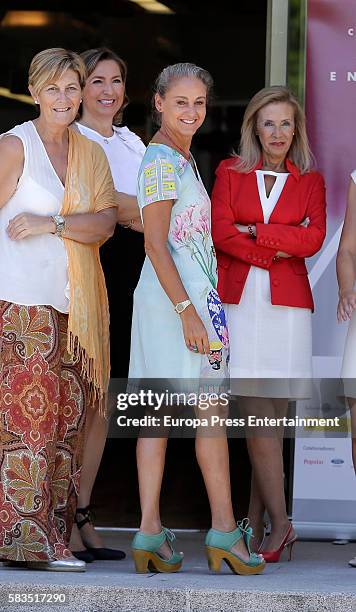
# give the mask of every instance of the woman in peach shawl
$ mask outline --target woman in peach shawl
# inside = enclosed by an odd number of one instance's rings
[[[77,113],[85,80],[85,66],[78,54],[58,48],[42,51],[33,58],[29,74],[30,92],[40,111],[38,118],[14,127],[0,139],[0,340],[1,476],[0,493],[0,560],[55,571],[85,571],[85,563],[73,557],[68,548],[79,484],[84,426],[87,409],[103,409],[109,376],[109,326],[106,290],[99,258],[99,245],[112,235],[116,221],[115,199],[112,178],[105,155],[100,146],[69,128]]]

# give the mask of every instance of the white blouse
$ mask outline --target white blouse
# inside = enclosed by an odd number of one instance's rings
[[[11,240],[6,231],[10,220],[20,213],[30,213],[38,215],[51,216],[60,213],[64,192],[64,187],[55,171],[40,137],[33,122],[29,121],[13,128],[7,133],[17,137],[22,141],[24,152],[24,164],[23,171],[14,193],[8,201],[0,210],[0,299],[23,305],[50,305],[60,312],[67,313],[69,309],[69,294],[66,250],[62,239],[53,234],[45,234],[27,237],[18,241]]]
[[[113,178],[115,189],[120,192],[130,195],[136,195],[137,191],[137,176],[146,147],[140,138],[126,127],[120,127],[112,126],[114,133],[111,137],[105,137],[96,131],[81,124],[77,123],[78,130],[86,137],[99,143],[105,151],[110,167]]]

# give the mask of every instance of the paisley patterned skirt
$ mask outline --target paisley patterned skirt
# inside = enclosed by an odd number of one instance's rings
[[[80,363],[74,363],[66,352],[67,332],[67,315],[47,306],[26,306],[0,301],[0,523],[0,559],[31,561],[60,559],[69,555],[68,544],[73,523],[79,486],[86,409],[89,399],[89,386],[82,380]]]

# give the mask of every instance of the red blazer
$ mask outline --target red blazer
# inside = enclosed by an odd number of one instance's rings
[[[239,303],[250,267],[254,265],[269,271],[272,304],[314,309],[313,300],[304,259],[317,253],[321,247],[326,233],[326,209],[324,180],[318,172],[311,172],[301,175],[296,166],[287,160],[287,168],[290,173],[279,199],[272,213],[268,224],[264,224],[255,171],[240,173],[233,169],[236,159],[231,158],[221,162],[216,171],[216,179],[212,194],[212,233],[217,253],[219,278],[218,289],[222,302],[229,303]],[[235,228],[235,223],[246,225],[251,224],[256,225],[256,240]],[[274,258],[279,250],[291,254],[291,258]],[[300,227],[300,223],[307,217],[311,220],[308,228]],[[261,169],[262,162],[254,169]]]

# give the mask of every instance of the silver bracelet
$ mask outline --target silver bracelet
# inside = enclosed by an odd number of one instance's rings
[[[119,224],[125,229],[132,229],[132,227],[135,221],[135,219],[131,219],[127,224]]]

